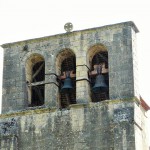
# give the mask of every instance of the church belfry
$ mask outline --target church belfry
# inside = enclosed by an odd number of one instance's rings
[[[12,149],[17,150],[29,150],[34,149],[41,150],[64,150],[62,149],[72,150],[148,150],[147,121],[146,113],[150,108],[140,96],[138,85],[138,62],[136,44],[136,35],[139,31],[133,22],[124,22],[121,23],[94,28],[77,31],[72,31],[72,23],[67,24],[67,33],[50,36],[34,39],[5,44],[1,45],[4,49],[3,89],[2,108],[2,114],[0,117],[0,150],[7,150]]]

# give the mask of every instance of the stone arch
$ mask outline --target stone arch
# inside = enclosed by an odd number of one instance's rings
[[[36,55],[40,55],[44,60],[46,58],[46,54],[45,56],[44,53],[41,51],[34,50],[34,52],[30,51],[26,53],[20,57],[20,61],[22,66],[25,66],[26,63],[31,56]]]
[[[26,77],[26,81],[31,82],[33,82],[31,80],[32,70],[33,66],[39,62],[40,62],[44,61],[45,63],[45,61],[44,57],[40,54],[36,53],[31,54],[26,60],[25,63],[25,69]]]
[[[91,69],[91,66],[90,65],[95,54],[97,54],[99,52],[108,52],[108,50],[106,46],[102,44],[95,44],[90,47],[89,48],[87,54],[87,64]]]
[[[59,94],[60,108],[65,108],[69,106],[71,104],[75,104],[76,102],[76,57],[74,53],[71,49],[65,48],[66,49],[62,49],[56,57],[56,72],[59,76],[59,87],[60,85]],[[68,74],[69,72],[69,77],[72,88],[72,90],[70,93],[69,91],[66,93],[62,92],[62,89],[65,84],[66,79],[68,79]]]
[[[73,57],[72,56],[76,57],[74,52],[72,52],[74,51],[68,48],[65,48],[61,50],[56,56],[56,72],[57,74],[61,74],[61,65],[64,60],[69,57]]]
[[[44,57],[40,54],[36,53],[33,53],[26,59],[25,64],[25,72],[27,87],[28,95],[27,93],[28,101],[28,106],[40,106],[44,104],[45,87],[44,83],[45,77],[45,61]]]
[[[91,70],[89,74],[90,79],[91,83],[91,87],[92,99],[93,102],[96,102],[104,100],[109,99],[109,66],[108,51],[106,46],[102,44],[96,44],[92,46],[88,49],[87,58],[87,63]],[[106,87],[105,90],[102,90],[101,86],[97,86],[102,84],[103,81],[103,87],[105,83]]]

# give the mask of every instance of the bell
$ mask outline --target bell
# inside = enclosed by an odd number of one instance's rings
[[[105,92],[108,90],[108,87],[106,83],[105,84],[105,80],[104,75],[100,74],[98,74],[96,78],[95,84],[92,88],[92,90],[94,93]]]
[[[64,84],[63,87],[62,87],[60,92],[63,93],[71,93],[73,90],[72,81],[70,77],[68,77],[64,80]]]

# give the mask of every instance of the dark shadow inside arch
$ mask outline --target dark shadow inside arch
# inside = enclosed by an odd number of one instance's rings
[[[32,108],[34,106],[40,106],[44,104],[44,100],[45,94],[44,96],[45,91],[45,87],[43,83],[42,85],[40,85],[32,86],[31,91],[32,94],[31,99],[31,104]],[[32,69],[32,81],[33,83],[43,81],[45,80],[45,63],[44,61],[40,61],[40,62],[35,63]]]

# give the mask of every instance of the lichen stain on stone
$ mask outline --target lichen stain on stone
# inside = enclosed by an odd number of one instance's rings
[[[48,116],[46,115],[38,115],[38,118],[37,116],[33,116],[33,123],[35,126],[35,133],[40,134],[41,133],[41,129],[45,128],[47,125],[48,120]]]
[[[70,113],[71,123],[73,132],[74,131],[81,131],[83,129],[84,125],[84,119],[85,121],[84,116],[84,109],[75,109],[77,110],[72,110]]]
[[[122,141],[123,145],[123,150],[127,150],[127,140],[126,133],[126,129],[123,129]]]
[[[26,124],[27,120],[26,122],[27,118],[26,117],[22,117],[22,119],[20,123],[21,123],[21,132],[27,131]]]
[[[56,113],[51,113],[51,118],[49,118],[47,119],[51,119],[51,123],[52,131],[56,130],[55,129],[55,117]]]
[[[26,118],[28,117],[22,117],[21,126],[21,132],[29,132],[29,127],[34,126],[35,128],[34,132],[36,133],[34,134],[41,134],[41,129],[45,128],[47,124],[48,120],[48,116],[46,115],[40,115],[42,114],[38,115],[37,117],[37,115],[30,117]]]

